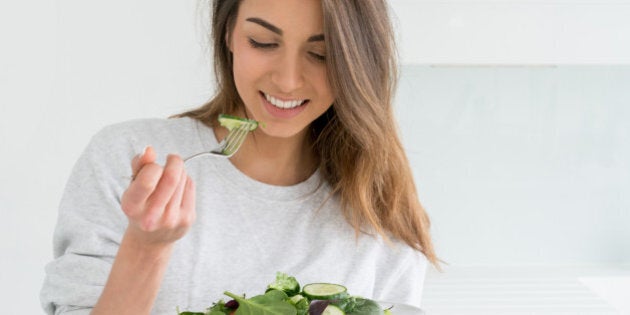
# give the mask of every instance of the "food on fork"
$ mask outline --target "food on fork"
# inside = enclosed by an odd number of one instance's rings
[[[230,130],[237,128],[244,124],[249,124],[249,131],[253,131],[259,126],[259,122],[255,120],[251,119],[243,118],[231,115],[225,114],[220,114],[218,118],[220,125]],[[264,124],[260,123],[263,128]]]

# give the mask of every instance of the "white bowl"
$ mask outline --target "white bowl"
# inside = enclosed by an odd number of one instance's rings
[[[414,306],[409,305],[405,304],[389,302],[385,301],[377,301],[382,308],[385,309],[391,308],[392,315],[424,315],[425,313],[421,309]]]

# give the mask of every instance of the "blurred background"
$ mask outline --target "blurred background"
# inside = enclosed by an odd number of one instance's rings
[[[430,214],[438,253],[445,262],[444,271],[429,270],[422,306],[430,314],[630,314],[630,86],[630,0],[450,0],[446,1],[390,0],[399,42],[401,69],[396,105],[401,131],[422,201]],[[213,81],[205,40],[207,21],[202,0],[152,0],[91,2],[75,0],[1,1],[0,5],[0,232],[0,296],[6,298],[3,313],[41,314],[38,297],[46,263],[52,259],[51,241],[60,197],[72,166],[94,133],[109,124],[135,118],[164,117],[198,106],[213,94]]]

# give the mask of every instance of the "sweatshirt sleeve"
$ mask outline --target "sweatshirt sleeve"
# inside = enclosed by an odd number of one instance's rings
[[[379,272],[385,277],[382,280],[382,286],[377,287],[374,296],[376,300],[397,303],[401,303],[417,307],[421,307],[421,302],[426,271],[429,262],[421,252],[410,248],[405,248],[405,254],[387,264],[383,264],[390,267]]]
[[[120,208],[120,197],[128,184],[131,170],[130,161],[137,148],[123,135],[108,127],[95,135],[73,168],[60,203],[57,222],[53,238],[53,248],[54,260],[46,266],[44,283],[40,293],[40,300],[46,314],[89,314],[100,296],[106,282],[128,220]]]

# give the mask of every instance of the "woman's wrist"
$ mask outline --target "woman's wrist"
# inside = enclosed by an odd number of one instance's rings
[[[106,285],[100,298],[91,314],[148,314],[152,308],[170,259],[174,243],[160,242],[147,242],[138,234],[128,229],[124,235]]]
[[[119,251],[127,250],[139,259],[157,260],[169,258],[175,242],[155,242],[147,240],[142,234],[137,231],[134,231],[128,228],[123,237]]]

